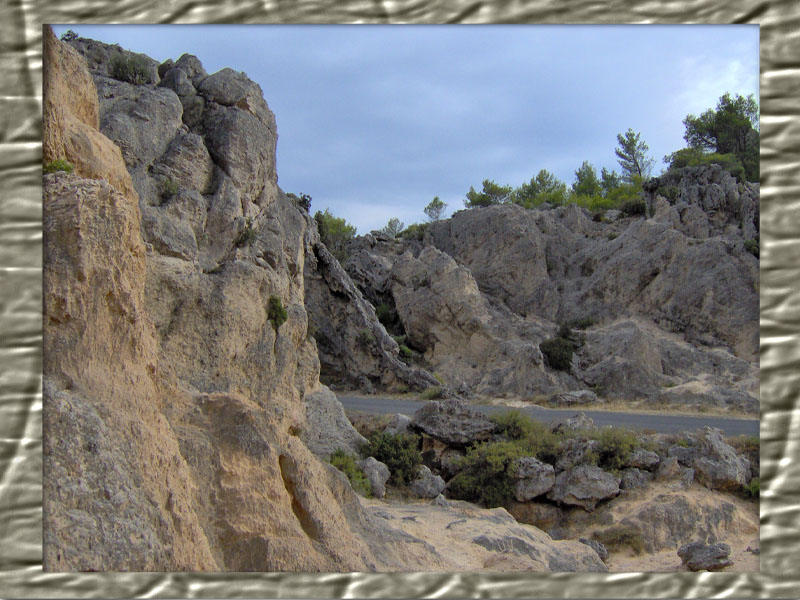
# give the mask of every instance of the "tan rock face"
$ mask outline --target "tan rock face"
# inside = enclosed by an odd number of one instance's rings
[[[105,179],[124,194],[134,193],[131,178],[122,161],[120,149],[99,132],[99,113],[97,96],[94,84],[83,59],[77,52],[66,44],[58,43],[51,29],[45,27],[44,34],[43,73],[43,164],[60,159],[67,159],[75,168],[75,173],[90,179]]]
[[[77,165],[77,174],[48,174],[44,181],[44,282],[45,544],[46,570],[254,570],[361,571],[396,563],[397,550],[391,529],[369,524],[345,478],[314,456],[297,436],[305,424],[304,396],[320,388],[315,347],[307,337],[307,319],[303,303],[303,218],[286,202],[267,203],[258,214],[256,240],[240,245],[230,236],[220,266],[205,273],[199,261],[184,260],[142,242],[140,203],[118,148],[86,122],[96,109],[97,92],[75,54],[48,31],[45,38],[46,82],[48,117],[47,156],[59,156]],[[269,297],[280,297],[288,316],[278,327],[270,318]],[[76,150],[64,137],[76,131],[87,143]],[[78,73],[65,94],[64,69]],[[407,558],[425,562],[426,552],[405,552]],[[147,193],[147,180],[140,177],[137,184]],[[208,182],[201,176],[195,184],[202,189]]]

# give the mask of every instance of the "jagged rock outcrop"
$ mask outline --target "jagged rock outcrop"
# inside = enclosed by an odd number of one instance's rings
[[[294,209],[276,200],[259,217],[278,226],[259,238],[261,246],[281,252],[274,268],[257,264],[254,250],[229,248],[228,258],[214,273],[203,272],[200,262],[164,254],[142,241],[143,206],[147,207],[149,165],[128,146],[128,166],[137,176],[131,186],[122,154],[81,116],[99,111],[101,121],[115,122],[103,110],[125,101],[122,93],[157,104],[169,89],[105,82],[116,90],[113,103],[98,106],[98,95],[91,78],[74,76],[70,94],[56,98],[61,112],[46,119],[45,154],[75,162],[77,175],[49,174],[44,181],[45,278],[44,285],[45,470],[53,475],[45,486],[45,566],[52,570],[290,570],[373,569],[395,564],[398,547],[379,558],[400,536],[387,543],[363,514],[351,489],[332,468],[321,463],[296,436],[305,423],[304,399],[319,388],[315,347],[307,340],[302,278],[303,218],[291,219]],[[79,72],[80,57],[45,30],[48,107],[65,84],[63,67]],[[270,322],[267,307],[270,295],[282,298],[289,318],[278,328]],[[162,128],[168,120],[139,116],[137,144],[154,137],[152,127]],[[79,157],[58,128],[64,122],[84,141]],[[167,153],[171,136],[185,136],[181,126],[160,130],[159,142]],[[104,173],[80,165],[108,164]],[[151,148],[146,160],[161,161]]]
[[[683,564],[693,571],[698,571],[702,570],[715,571],[723,569],[733,565],[733,561],[729,559],[731,549],[728,544],[721,542],[711,545],[700,542],[694,542],[683,545],[678,549],[677,554],[681,559]]]
[[[373,306],[366,300],[339,263],[320,240],[314,225],[307,228],[304,272],[305,286],[305,303],[310,316],[313,334],[317,342],[323,378],[330,383],[372,392],[377,388],[398,391],[402,389],[420,391],[441,385],[429,371],[408,365],[401,359],[399,346],[378,320]],[[310,225],[314,221],[308,218]]]
[[[461,401],[457,400],[447,400],[445,401],[431,401],[415,412],[410,425],[410,429],[422,432],[435,439],[447,445],[458,447],[463,447],[481,441],[488,440],[497,427],[486,415],[471,408]]]
[[[593,511],[600,501],[614,497],[619,494],[619,479],[597,467],[592,465],[579,465],[565,470],[556,477],[554,485],[546,496],[560,505],[564,504],[569,505],[580,506],[587,511]]]
[[[542,355],[531,325],[526,325],[521,318],[491,308],[467,268],[458,265],[451,257],[429,245],[415,257],[409,251],[398,258],[393,267],[391,288],[397,311],[407,333],[410,346],[423,353],[427,363],[453,388],[495,397],[532,395],[539,389],[555,389],[555,380],[544,372]]]
[[[622,216],[612,219],[590,219],[587,212],[576,206],[531,210],[514,205],[500,205],[457,212],[449,219],[432,223],[421,240],[382,240],[373,236],[355,241],[347,269],[369,299],[395,306],[411,345],[423,353],[426,363],[450,386],[482,396],[530,398],[592,388],[601,400],[608,397],[684,406],[710,406],[750,413],[758,411],[758,260],[744,246],[757,235],[758,187],[750,184],[737,184],[727,172],[712,167],[669,174],[679,182],[670,202],[651,189],[651,218]],[[543,341],[560,335],[559,324],[583,323],[575,329],[576,350],[568,370],[556,371],[541,360],[538,350]]]

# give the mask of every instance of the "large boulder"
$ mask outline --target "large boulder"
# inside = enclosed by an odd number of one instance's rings
[[[385,485],[391,474],[387,466],[373,457],[367,457],[357,463],[366,476],[370,483],[372,495],[377,498],[383,498],[386,493],[386,489]]]
[[[560,505],[564,504],[583,507],[587,512],[592,512],[600,501],[618,496],[620,490],[619,486],[620,480],[614,476],[593,465],[578,465],[559,474],[552,489],[547,494],[548,499],[556,502]]]
[[[702,542],[693,542],[683,545],[678,549],[677,554],[681,559],[683,564],[693,571],[707,570],[708,571],[717,571],[733,565],[733,561],[729,557],[732,550],[728,544],[722,542],[714,544],[706,544]]]
[[[737,490],[746,484],[750,475],[750,463],[744,456],[737,455],[735,449],[723,440],[721,430],[714,428],[706,427],[697,434],[698,445],[697,454],[693,463],[697,480],[706,487],[717,490]]]
[[[412,481],[410,486],[411,490],[417,497],[430,499],[438,497],[445,490],[445,481],[438,475],[433,474],[427,466],[423,465],[419,467],[419,471],[416,478]]]
[[[306,415],[306,424],[301,433],[301,438],[313,453],[326,460],[335,450],[343,449],[352,454],[357,454],[362,446],[369,442],[355,430],[346,416],[343,408],[333,392],[324,386],[305,397]]]
[[[533,457],[524,457],[515,460],[512,465],[512,476],[515,480],[513,492],[515,499],[520,502],[525,502],[548,492],[553,486],[555,482],[555,475],[553,466],[542,462]]]
[[[448,445],[464,447],[475,442],[488,440],[496,429],[496,425],[484,414],[471,408],[462,401],[454,399],[450,400],[429,402],[415,412],[412,418],[411,427],[428,435]]]

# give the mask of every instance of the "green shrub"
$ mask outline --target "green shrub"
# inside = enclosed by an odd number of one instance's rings
[[[637,556],[645,550],[643,537],[639,528],[631,524],[618,524],[607,529],[595,532],[592,537],[603,544],[610,552],[616,552],[620,550],[625,546],[629,546]]]
[[[239,233],[234,242],[236,247],[249,246],[253,244],[257,237],[257,232],[254,226],[252,217],[248,217],[244,228]]]
[[[418,468],[422,463],[422,458],[419,449],[419,435],[394,435],[383,432],[379,432],[369,437],[368,442],[361,450],[362,457],[371,456],[383,463],[389,468],[390,474],[389,482],[395,485],[407,485],[416,478]]]
[[[74,169],[73,165],[69,162],[63,159],[58,159],[51,162],[44,166],[43,171],[46,175],[47,174],[53,173],[61,171],[68,173],[72,173]]]
[[[741,161],[733,154],[720,154],[715,152],[709,153],[697,148],[683,148],[666,156],[665,161],[669,163],[669,170],[716,164],[733,175],[740,182],[745,182],[745,169]]]
[[[430,223],[415,223],[410,225],[398,234],[397,237],[402,239],[422,241],[425,233],[429,227]]]
[[[409,360],[412,358],[414,354],[412,350],[405,345],[399,343],[399,351],[401,358]]]
[[[354,491],[365,497],[371,497],[371,485],[367,477],[363,471],[357,464],[354,458],[348,454],[342,449],[337,449],[330,457],[329,462],[335,467],[346,475]]]
[[[625,201],[620,208],[621,212],[626,216],[644,216],[646,213],[646,205],[644,199],[638,198]]]
[[[749,252],[757,258],[761,257],[760,256],[760,245],[758,239],[749,239],[744,242],[744,248]]]
[[[277,332],[280,327],[287,319],[287,312],[282,303],[281,299],[275,295],[269,297],[268,310],[268,318],[276,332]]]
[[[489,442],[478,444],[468,448],[466,456],[458,460],[458,472],[448,483],[448,495],[455,498],[478,503],[488,507],[504,506],[512,500],[514,480],[511,471],[514,460],[528,455],[523,444],[518,441],[506,441],[502,442]]]
[[[429,387],[421,393],[420,398],[423,400],[433,400],[442,398],[444,394],[442,386],[432,386]]]
[[[752,498],[760,498],[760,477],[753,477],[747,485],[743,486],[743,491],[746,496]]]
[[[618,471],[624,468],[628,459],[633,451],[641,446],[641,442],[633,431],[627,429],[616,427],[609,427],[601,430],[597,439],[599,443],[598,451],[598,458],[599,466],[607,470]]]
[[[109,65],[109,73],[111,77],[119,80],[138,85],[150,83],[150,65],[145,57],[142,55],[131,53],[124,53],[120,52],[115,54],[111,59]]]
[[[526,456],[532,456],[543,462],[554,464],[558,458],[563,439],[561,435],[553,433],[549,427],[542,423],[533,419],[517,410],[510,410],[503,413],[490,416],[490,420],[497,426],[498,434],[508,439],[519,443]]]
[[[359,331],[356,338],[358,343],[363,347],[368,347],[375,342],[375,337],[373,333],[370,329],[364,328]]]
[[[177,183],[171,177],[167,177],[162,180],[161,187],[161,195],[162,199],[166,200],[172,197],[177,194],[179,187]]]
[[[60,36],[60,40],[65,42],[69,42],[74,40],[78,38],[78,34],[72,30],[70,29],[64,33]]]
[[[610,242],[611,241],[615,240],[618,236],[618,234],[614,232],[610,232],[607,234],[607,238]]]
[[[353,238],[357,231],[356,227],[350,224],[343,218],[334,217],[327,208],[324,212],[317,211],[314,217],[317,224],[319,234],[322,242],[330,252],[340,263],[344,264],[348,257],[347,245]]]
[[[558,370],[569,371],[575,346],[575,343],[565,337],[556,337],[544,341],[540,344],[540,348],[548,365],[552,368]]]

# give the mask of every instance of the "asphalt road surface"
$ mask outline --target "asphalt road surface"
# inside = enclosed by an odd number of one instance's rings
[[[594,421],[596,426],[619,426],[662,433],[670,433],[695,430],[704,426],[709,426],[721,429],[725,436],[734,436],[743,434],[759,436],[759,421],[755,419],[736,419],[712,416],[704,417],[662,414],[650,414],[584,410],[580,409],[548,409],[534,406],[518,409],[537,420],[549,423],[554,423],[574,415],[578,412],[583,412]],[[345,409],[372,414],[386,414],[401,413],[410,416],[426,402],[376,396],[360,397],[336,394]],[[470,405],[474,408],[486,414],[494,414],[509,410],[510,407],[478,405]]]

